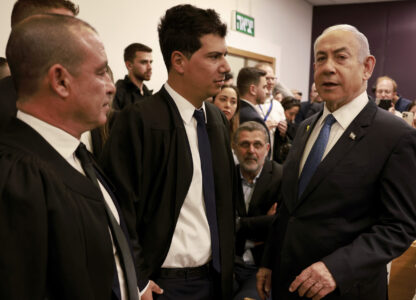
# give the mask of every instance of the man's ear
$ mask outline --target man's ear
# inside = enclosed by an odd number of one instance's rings
[[[255,96],[257,95],[257,86],[253,84],[250,84],[249,89],[249,91],[250,95]]]
[[[374,56],[371,55],[367,57],[364,62],[364,80],[368,80],[371,76],[373,72],[375,66],[376,60]]]
[[[185,71],[185,67],[188,61],[187,57],[181,52],[179,51],[173,51],[171,55],[171,65],[174,70],[178,73],[180,74],[184,74]]]
[[[128,71],[130,71],[132,68],[132,64],[133,66],[132,62],[128,61],[125,61],[125,65]]]
[[[70,87],[71,77],[72,77],[69,73],[66,68],[59,64],[56,64],[51,67],[50,68],[47,75],[49,83],[50,88],[58,95],[62,98],[66,98],[69,96],[70,92]]]

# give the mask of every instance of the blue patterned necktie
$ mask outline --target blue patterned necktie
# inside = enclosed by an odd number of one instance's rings
[[[198,146],[201,164],[203,183],[203,192],[206,209],[206,213],[211,235],[212,263],[214,268],[218,273],[221,270],[220,263],[219,236],[216,212],[215,191],[212,161],[210,143],[205,123],[205,117],[203,109],[199,110],[195,110],[194,115],[193,115],[197,122],[197,126]]]
[[[331,127],[336,121],[332,114],[329,114],[325,119],[324,125],[321,129],[317,138],[311,150],[305,163],[299,180],[298,191],[298,197],[299,199],[306,188],[310,180],[315,172],[321,161],[327,145],[330,133]]]

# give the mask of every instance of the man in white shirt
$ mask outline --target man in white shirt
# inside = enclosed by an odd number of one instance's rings
[[[116,90],[107,72],[107,60],[103,45],[94,29],[86,23],[71,16],[55,15],[37,15],[26,19],[14,27],[9,39],[6,52],[18,94],[17,117],[13,119],[0,141],[1,199],[2,224],[0,234],[3,243],[0,258],[1,269],[0,276],[1,283],[0,299],[87,299],[136,300],[140,298],[138,285],[143,289],[147,287],[142,299],[151,299],[151,291],[156,288],[155,283],[137,280],[132,253],[126,236],[127,232],[118,208],[118,204],[109,184],[84,148],[87,158],[83,163],[76,151],[84,145],[80,142],[81,134],[105,123],[110,101]],[[93,177],[89,176],[86,163],[92,171]]]
[[[186,300],[209,299],[229,300],[232,295],[232,283],[234,236],[234,166],[230,146],[228,120],[214,105],[203,101],[217,94],[224,83],[225,74],[231,70],[226,60],[227,48],[225,42],[226,26],[213,9],[204,10],[191,5],[177,5],[167,10],[158,27],[160,45],[168,73],[168,80],[158,93],[123,110],[115,122],[103,153],[103,167],[116,185],[122,196],[121,206],[126,215],[127,223],[133,239],[137,231],[139,248],[135,251],[140,271],[156,281],[165,292],[156,299]]]
[[[255,67],[266,72],[267,91],[266,96],[267,96],[264,103],[258,104],[258,107],[261,115],[268,128],[271,141],[271,153],[273,153],[274,137],[276,130],[282,135],[284,136],[287,130],[287,123],[283,108],[280,102],[274,99],[273,94],[273,88],[275,87],[277,78],[271,65],[267,63],[258,63]],[[286,91],[289,93],[291,91]]]
[[[327,28],[315,41],[314,81],[319,94],[325,102],[323,111],[304,121],[298,129],[292,148],[285,162],[281,193],[281,206],[267,242],[263,262],[258,274],[258,290],[263,300],[272,286],[272,299],[302,299],[306,298],[346,300],[351,299],[388,299],[386,264],[406,250],[416,237],[416,179],[414,172],[416,165],[416,132],[402,120],[379,108],[367,96],[367,82],[373,71],[376,59],[370,53],[368,39],[353,26],[344,24]]]

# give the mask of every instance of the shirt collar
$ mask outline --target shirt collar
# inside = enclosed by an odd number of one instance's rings
[[[202,108],[195,108],[195,106],[190,102],[178,93],[166,82],[164,86],[169,95],[171,96],[174,101],[185,124],[189,124],[192,120],[195,109],[203,109],[205,118],[205,122],[207,122],[207,119],[205,106],[205,102],[204,101],[201,107]]]
[[[342,106],[338,109],[332,113],[332,114],[341,127],[345,130],[351,123],[355,118],[368,103],[368,96],[365,90],[364,92],[354,99],[348,103]],[[324,106],[323,114],[320,120],[320,124],[323,123],[327,115],[331,113],[325,105]]]
[[[59,154],[67,160],[69,158],[74,155],[74,153],[80,143],[80,141],[76,138],[63,130],[43,121],[33,116],[18,110],[16,117],[30,126],[42,136]]]

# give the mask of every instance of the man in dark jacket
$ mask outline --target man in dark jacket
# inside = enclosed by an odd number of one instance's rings
[[[132,238],[138,233],[139,247],[136,251],[136,257],[141,271],[155,280],[165,292],[157,299],[218,299],[229,300],[232,296],[232,283],[234,251],[234,217],[235,171],[230,146],[228,122],[223,114],[213,105],[203,101],[218,93],[230,68],[225,58],[227,51],[225,43],[226,26],[215,11],[210,9],[205,10],[189,5],[178,5],[167,10],[158,28],[161,49],[168,72],[168,81],[158,93],[123,110],[115,121],[110,137],[104,150],[102,162],[106,171],[116,184],[117,190],[122,193],[122,208],[126,215]]]
[[[282,166],[275,162],[267,159],[267,154],[270,147],[266,130],[262,125],[254,121],[250,121],[241,124],[234,134],[233,143],[233,147],[239,163],[237,167],[237,176],[239,177],[238,192],[238,196],[236,206],[236,258],[235,269],[236,289],[234,297],[235,300],[241,300],[246,298],[259,299],[256,289],[256,273],[262,257],[265,240],[267,236],[268,228],[272,221],[276,210],[278,193],[282,176]]]
[[[124,60],[128,73],[124,79],[117,80],[116,87],[116,94],[113,101],[113,108],[117,110],[121,110],[126,106],[146,97],[152,95],[152,91],[148,89],[144,82],[151,79],[153,58],[152,57],[152,49],[145,45],[138,43],[133,43],[124,49]]]

